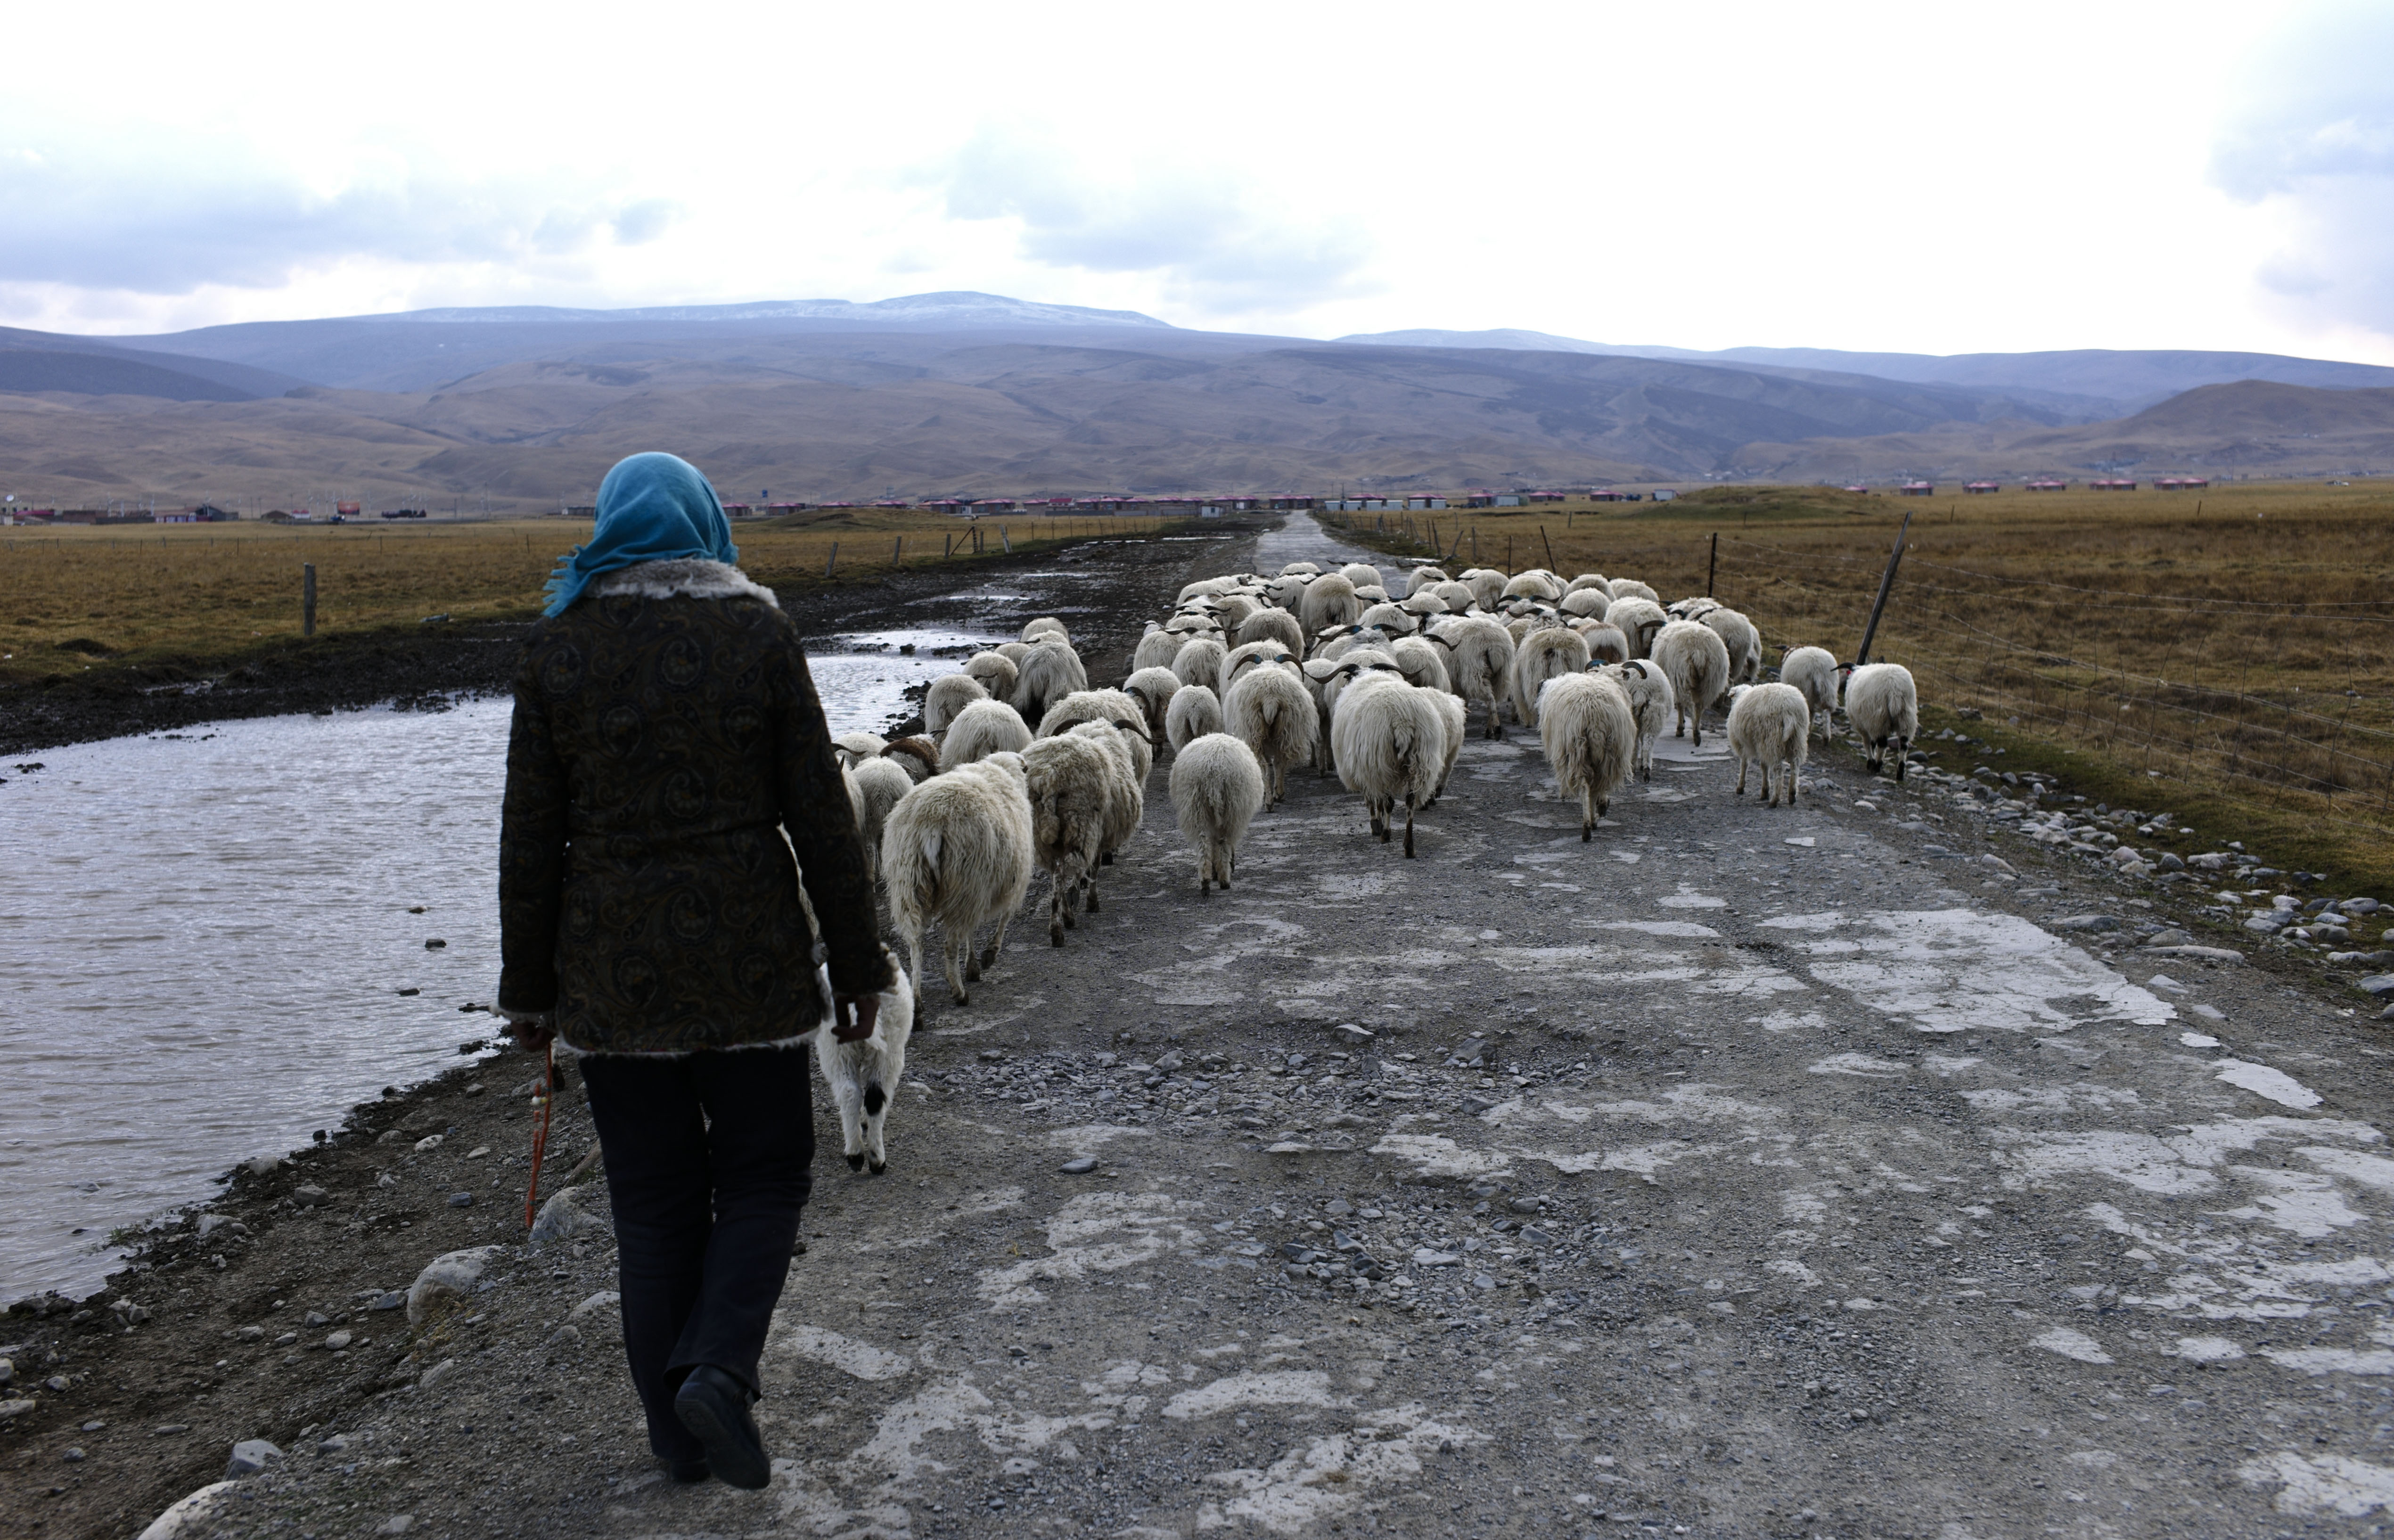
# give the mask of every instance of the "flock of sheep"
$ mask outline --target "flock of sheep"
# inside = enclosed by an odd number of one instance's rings
[[[1830,734],[1839,696],[1874,772],[1891,752],[1899,780],[1918,723],[1914,680],[1900,665],[1841,666],[1823,648],[1794,647],[1766,683],[1760,633],[1745,616],[1702,597],[1663,607],[1654,589],[1631,578],[1415,567],[1392,600],[1376,568],[1295,562],[1274,576],[1231,574],[1189,584],[1169,618],[1148,625],[1119,687],[1095,689],[1062,622],[1046,617],[927,687],[922,736],[888,742],[865,732],[838,739],[853,807],[918,988],[925,931],[937,927],[950,996],[958,1006],[996,956],[1036,869],[1049,873],[1048,939],[1060,947],[1081,907],[1098,910],[1098,874],[1139,827],[1152,761],[1169,746],[1168,793],[1204,892],[1229,887],[1250,820],[1282,799],[1292,766],[1332,774],[1363,800],[1373,833],[1388,842],[1401,808],[1406,857],[1414,855],[1414,819],[1440,796],[1478,707],[1486,737],[1502,737],[1504,715],[1537,731],[1561,796],[1580,805],[1583,840],[1630,779],[1651,779],[1654,745],[1666,725],[1702,745],[1706,713],[1724,701],[1740,796],[1756,768],[1767,804],[1794,803],[1816,715]],[[844,1115],[851,1164],[883,1168],[878,1104],[866,1115]],[[844,1114],[862,1113],[854,1065],[848,1088],[825,1061]]]

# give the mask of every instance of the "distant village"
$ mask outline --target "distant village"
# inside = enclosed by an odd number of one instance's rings
[[[932,511],[962,518],[1097,515],[1206,518],[1257,511],[1410,512],[1463,508],[1504,508],[1552,504],[1669,502],[1680,495],[1675,488],[1576,487],[1406,494],[1375,497],[1336,494],[1175,495],[1107,494],[1046,497],[893,497],[860,502],[755,501],[723,505],[734,520],[847,509]],[[34,525],[209,524],[242,520],[243,513],[204,500],[188,507],[160,508],[155,503],[112,502],[104,507],[81,508],[0,506],[0,524]],[[329,508],[271,508],[252,516],[269,523],[327,524],[427,520],[433,512],[421,507],[368,510],[360,501],[335,500]],[[2057,493],[2074,489],[2103,492],[2201,490],[2213,484],[2208,478],[2166,476],[2151,480],[2032,478],[2017,484],[2023,493]],[[1903,496],[1935,496],[1940,483],[1909,478],[1880,486],[1858,481],[1837,489],[1849,494],[1892,493]],[[1959,484],[1962,494],[2001,494],[2007,483],[1980,479]],[[588,518],[596,511],[589,506],[560,504],[550,516]],[[480,520],[493,514],[453,511],[446,519]]]

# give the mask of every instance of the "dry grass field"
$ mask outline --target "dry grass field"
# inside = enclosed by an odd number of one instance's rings
[[[317,569],[319,637],[416,625],[443,613],[454,622],[527,618],[537,612],[543,584],[558,559],[588,533],[587,520],[545,518],[488,522],[292,526],[262,524],[0,527],[0,679],[18,681],[111,667],[205,672],[300,635],[302,566]],[[1174,520],[1032,517],[967,521],[938,512],[834,509],[740,524],[734,531],[744,568],[783,590],[875,578],[893,569],[972,560],[977,539],[984,555],[1035,549],[1093,535],[1166,533]]]
[[[2111,805],[2173,811],[2198,830],[2188,850],[2240,837],[2277,863],[2368,885],[2394,885],[2394,483],[2247,483],[2187,492],[2023,494],[1914,499],[1796,487],[1709,489],[1667,505],[1580,505],[1437,515],[1439,541],[1462,564],[1512,565],[1640,577],[1669,599],[1703,592],[1717,533],[1716,596],[1753,618],[1770,646],[1823,645],[1844,661],[1853,657],[1901,519],[1914,515],[1905,556],[1871,656],[1914,671],[1931,731],[1958,727],[2006,750],[2001,757],[1931,743],[1945,769],[2044,769]],[[1429,515],[1371,540],[1390,551],[1424,552]],[[1347,515],[1368,538],[1375,515]]]

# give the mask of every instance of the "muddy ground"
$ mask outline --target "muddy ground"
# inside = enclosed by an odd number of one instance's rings
[[[0,1317],[20,1410],[0,1424],[0,1521],[11,1533],[125,1535],[220,1477],[236,1441],[268,1438],[283,1453],[187,1508],[181,1534],[1187,1534],[2262,1535],[2376,1527],[2394,1494],[2388,1047],[2363,997],[2275,972],[2177,886],[2101,876],[2093,862],[1988,828],[1959,787],[1867,782],[1843,744],[1817,758],[1794,810],[1735,801],[1717,742],[1675,745],[1585,845],[1521,731],[1468,745],[1412,861],[1367,838],[1355,799],[1307,773],[1252,833],[1233,890],[1201,899],[1156,773],[1144,829],[1060,952],[1025,924],[968,1007],[929,1006],[878,1179],[825,1158],[766,1364],[771,1488],[674,1487],[648,1457],[621,1366],[605,1230],[520,1244],[531,1060],[505,1052],[364,1107],[323,1147],[234,1178],[209,1234],[173,1231],[91,1302]],[[442,1252],[498,1245],[467,1298],[413,1326],[390,1299]],[[1323,544],[1305,528],[1191,553],[1198,566],[1275,565]],[[587,1114],[569,1093],[552,1152],[552,1184],[589,1149]],[[2221,954],[2138,947],[2170,920]],[[603,1171],[576,1185],[603,1214]]]

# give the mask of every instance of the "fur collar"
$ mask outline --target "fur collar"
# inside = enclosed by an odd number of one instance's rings
[[[752,597],[778,609],[778,600],[773,591],[756,584],[733,565],[704,559],[676,559],[643,562],[601,575],[591,584],[589,591],[600,595],[627,595],[653,599],[682,597],[704,599]]]

